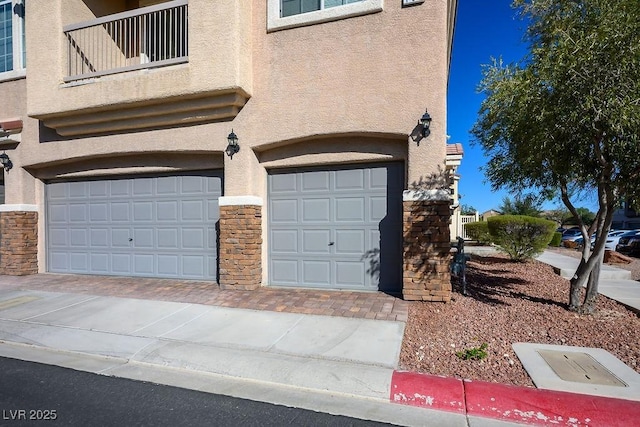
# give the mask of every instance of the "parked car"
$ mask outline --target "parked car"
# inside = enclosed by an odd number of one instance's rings
[[[563,243],[567,241],[575,241],[576,239],[581,237],[581,231],[578,229],[567,229],[563,234],[561,240]]]
[[[625,243],[627,238],[637,235],[640,231],[640,230],[630,230],[618,236],[610,237],[612,238],[607,238],[605,245],[605,249],[613,250],[618,251],[617,247],[622,239],[625,239]]]
[[[625,254],[629,254],[636,253],[640,247],[640,230],[636,230],[620,236],[618,243],[616,246],[616,251]]]
[[[605,244],[605,250],[610,250],[615,251],[615,248],[618,242],[620,237],[626,233],[628,233],[636,230],[613,230],[608,233],[607,238]]]

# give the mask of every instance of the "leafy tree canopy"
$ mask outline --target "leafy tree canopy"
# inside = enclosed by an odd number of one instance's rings
[[[628,198],[637,201],[640,196],[640,0],[515,0],[513,4],[528,21],[529,53],[520,64],[504,64],[498,60],[484,68],[480,90],[486,95],[472,132],[476,140],[484,149],[489,159],[485,172],[493,188],[506,188],[518,193],[533,187],[548,195],[558,194],[581,227],[585,241],[594,230],[601,236],[611,223],[611,218],[617,199]],[[606,239],[599,237],[592,254],[588,245],[584,245],[582,260],[571,283],[570,308],[582,312],[592,312],[597,294],[597,283]],[[576,193],[596,193],[599,208],[592,225],[585,224],[574,205]],[[587,283],[587,292],[583,304],[579,302],[581,285]]]
[[[462,204],[461,207],[461,214],[464,215],[475,215],[475,214],[477,211],[478,210],[474,207],[468,204]]]
[[[503,215],[521,215],[533,217],[538,217],[542,211],[540,201],[532,195],[528,195],[524,196],[516,196],[513,200],[508,197],[503,197],[502,203],[498,209]]]

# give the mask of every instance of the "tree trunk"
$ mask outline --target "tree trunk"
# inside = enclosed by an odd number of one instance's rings
[[[596,303],[598,294],[598,289],[599,279],[603,256],[604,255],[595,253],[591,255],[598,258],[598,262],[596,263],[589,276],[589,281],[588,279],[586,293],[584,301],[579,311],[583,314],[592,314],[595,310]]]

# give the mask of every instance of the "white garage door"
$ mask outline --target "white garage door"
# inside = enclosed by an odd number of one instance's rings
[[[318,169],[272,171],[269,176],[269,280],[271,285],[341,289],[381,290],[392,292],[400,292],[402,282],[402,195],[404,176],[403,164],[389,164],[341,167]]]
[[[47,185],[47,252],[48,272],[64,273],[217,280],[217,223],[219,219],[218,199],[221,195],[222,175],[219,171],[176,175],[52,183]]]

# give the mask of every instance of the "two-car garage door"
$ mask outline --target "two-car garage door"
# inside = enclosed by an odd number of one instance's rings
[[[348,289],[379,290],[395,292],[401,290],[402,276],[402,195],[404,176],[403,164],[397,163],[371,165],[357,165],[342,167],[271,171],[268,183],[269,201],[269,281],[271,285]]]
[[[216,226],[219,219],[218,199],[222,191],[222,174],[218,172],[200,172],[173,175],[49,183],[46,188],[47,206],[47,253],[48,271],[63,273],[217,280],[217,237]]]

